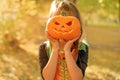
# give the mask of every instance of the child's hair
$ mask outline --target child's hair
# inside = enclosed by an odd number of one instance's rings
[[[80,22],[80,26],[82,27],[81,22],[80,15],[78,10],[74,4],[75,3],[70,2],[66,0],[67,1],[63,0],[65,1],[53,1],[50,9],[50,13],[49,16],[51,17],[59,15],[73,16],[75,16]],[[78,40],[74,42],[74,44],[72,48],[77,49],[78,48],[79,38]],[[81,35],[82,33],[82,28],[81,29]],[[80,35],[80,37],[81,37],[81,36]]]

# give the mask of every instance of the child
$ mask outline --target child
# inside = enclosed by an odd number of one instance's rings
[[[40,67],[41,73],[43,80],[82,80],[84,76],[87,65],[88,59],[88,48],[87,44],[83,41],[82,40],[79,44],[79,40],[81,40],[81,35],[80,35],[75,38],[70,40],[59,39],[53,38],[46,30],[46,35],[49,40],[50,41],[46,41],[40,45],[39,54]],[[62,15],[69,16],[73,16],[77,18],[81,24],[79,13],[77,9],[74,4],[68,1],[53,1],[52,5],[51,6],[50,14],[50,18],[56,16]],[[72,55],[72,51],[74,48],[77,52],[76,53],[76,59],[74,59]],[[64,58],[61,58],[59,57],[60,53],[64,55]],[[81,28],[81,33],[79,34],[82,34],[82,30]]]

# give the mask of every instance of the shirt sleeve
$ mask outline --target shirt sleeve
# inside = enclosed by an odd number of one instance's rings
[[[46,48],[46,43],[41,43],[39,49],[39,58],[40,70],[42,78],[43,78],[42,73],[43,68],[45,67],[48,61],[48,58]]]
[[[78,54],[78,58],[76,64],[77,62],[78,67],[82,70],[83,76],[85,75],[85,71],[87,67],[88,59],[88,46],[86,44],[82,43],[79,48]]]

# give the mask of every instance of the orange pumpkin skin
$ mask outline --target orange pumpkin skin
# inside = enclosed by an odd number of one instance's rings
[[[81,28],[79,20],[75,17],[71,16],[55,16],[51,18],[50,18],[47,23],[46,27],[46,31],[54,38],[59,39],[63,39],[68,40],[73,39],[81,34]]]

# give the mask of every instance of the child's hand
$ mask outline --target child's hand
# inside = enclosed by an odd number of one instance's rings
[[[64,47],[64,52],[67,53],[71,53],[71,48],[74,42],[78,39],[79,39],[79,36],[71,40],[67,41],[67,42]]]
[[[46,35],[47,37],[50,41],[52,45],[52,49],[55,50],[59,50],[59,41],[51,36],[50,36],[48,32],[46,30]]]

